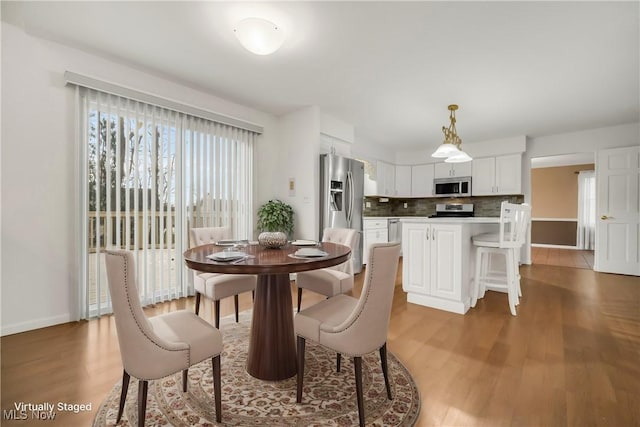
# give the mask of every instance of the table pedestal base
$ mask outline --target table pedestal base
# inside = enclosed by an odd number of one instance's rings
[[[247,372],[254,377],[263,380],[283,380],[293,376],[297,373],[295,343],[293,323],[293,310],[289,274],[279,274],[259,275],[255,295],[250,341],[247,360]]]

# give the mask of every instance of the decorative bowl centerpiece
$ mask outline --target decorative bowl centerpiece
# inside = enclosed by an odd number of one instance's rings
[[[294,223],[293,214],[294,216],[293,208],[289,205],[279,200],[270,200],[259,208],[257,228],[261,232],[258,237],[259,244],[268,248],[280,248],[286,245],[289,237],[293,234]]]
[[[275,232],[270,232],[266,231],[259,234],[258,239],[259,244],[268,248],[281,248],[287,244],[287,236],[285,233],[277,231]]]

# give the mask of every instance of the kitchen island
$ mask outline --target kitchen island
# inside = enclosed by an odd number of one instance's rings
[[[425,306],[462,314],[466,313],[469,308],[475,262],[475,251],[471,239],[474,235],[490,232],[498,232],[499,217],[438,218],[418,217],[406,217],[401,219],[402,225],[403,273],[403,289],[407,294],[407,301]]]

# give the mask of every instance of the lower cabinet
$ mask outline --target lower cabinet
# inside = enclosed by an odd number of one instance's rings
[[[364,219],[363,240],[363,264],[368,263],[369,247],[372,243],[384,243],[388,242],[388,227],[386,219]]]
[[[453,224],[441,224],[410,222],[403,222],[402,228],[403,260],[403,290],[408,293],[408,301],[436,308],[463,314],[468,310],[468,290],[463,288],[463,273],[468,270],[462,266],[464,262],[468,263],[468,256],[463,249],[463,225]]]

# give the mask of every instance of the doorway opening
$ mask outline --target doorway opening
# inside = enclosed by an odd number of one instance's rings
[[[532,211],[531,234],[531,259],[533,264],[544,264],[589,269],[594,268],[595,208],[596,193],[595,178],[595,159],[594,152],[531,158],[531,197]]]

